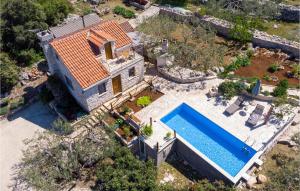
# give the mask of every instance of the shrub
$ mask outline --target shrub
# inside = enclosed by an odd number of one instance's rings
[[[246,87],[243,83],[239,82],[238,82],[226,81],[228,82],[223,82],[219,85],[218,90],[224,97],[225,99],[229,99],[229,100],[236,95],[246,89]]]
[[[277,165],[280,166],[285,166],[288,162],[292,161],[292,158],[287,156],[284,154],[279,153],[277,154],[272,155],[272,159],[275,160]]]
[[[250,60],[248,56],[244,55],[240,55],[236,57],[236,58],[231,64],[226,67],[226,71],[234,71],[240,68],[240,67],[244,67],[249,65],[250,64]]]
[[[117,120],[116,118],[115,124],[119,126],[119,127],[123,125],[124,123],[123,119],[119,118]]]
[[[246,54],[248,57],[249,58],[251,58],[254,54],[254,50],[250,49],[247,49]]]
[[[207,9],[205,7],[201,7],[198,12],[200,16],[203,16],[207,14]]]
[[[6,115],[8,112],[8,106],[3,106],[5,107],[0,107],[0,115]]]
[[[300,145],[300,133],[299,132],[295,134],[291,137],[291,140],[295,142],[296,144]]]
[[[23,66],[29,66],[38,61],[42,59],[42,56],[33,49],[28,49],[30,50],[25,50],[19,51],[21,52],[17,55],[17,59],[18,63],[19,63]]]
[[[132,135],[131,129],[130,126],[126,126],[123,128],[124,136],[127,137],[128,137]]]
[[[166,134],[166,138],[170,138],[171,136],[171,132],[167,132]]]
[[[20,98],[15,99],[10,102],[10,109],[12,110],[17,108],[23,105],[24,103],[24,98],[22,97]]]
[[[273,89],[272,95],[275,97],[279,97],[286,96],[287,94],[288,85],[288,81],[285,79],[286,80],[281,80],[274,90]]]
[[[264,74],[263,79],[267,81],[271,81],[271,79],[270,75],[266,74]]]
[[[295,64],[294,66],[293,64],[293,68],[292,73],[295,78],[300,78],[300,65],[299,64]]]
[[[116,6],[113,10],[114,13],[120,15],[121,15],[125,18],[133,18],[135,15],[133,11],[126,9],[125,8],[120,6]]]
[[[270,65],[270,67],[268,69],[269,72],[273,73],[277,71],[278,69],[278,65],[277,64],[274,64]]]
[[[268,91],[264,91],[261,93],[265,96],[270,96],[270,92]]]
[[[65,121],[61,119],[58,119],[54,121],[52,125],[52,130],[57,133],[61,135],[68,135],[72,133],[74,131],[71,125],[69,124],[71,123],[65,122]]]
[[[19,79],[19,68],[17,67],[15,62],[11,60],[7,54],[1,53],[0,56],[0,76],[1,92],[7,92],[11,90],[17,83]]]
[[[142,96],[143,97],[139,97],[137,100],[137,103],[136,104],[141,107],[145,107],[149,105],[151,103],[151,99],[150,96]]]
[[[149,136],[148,137],[152,135],[153,131],[152,126],[147,124],[148,125],[145,125],[143,126],[141,131],[143,135]]]

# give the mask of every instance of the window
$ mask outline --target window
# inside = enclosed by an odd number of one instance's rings
[[[68,86],[72,89],[73,89],[72,81],[66,76],[65,75],[65,79]]]
[[[130,68],[129,71],[129,77],[134,77],[135,75],[135,68],[133,67],[134,68]]]
[[[100,95],[106,92],[106,83],[101,83],[103,84],[98,85],[98,91]]]
[[[94,43],[89,43],[91,44],[91,48],[93,52],[96,57],[100,56],[101,53],[99,47],[93,44]]]

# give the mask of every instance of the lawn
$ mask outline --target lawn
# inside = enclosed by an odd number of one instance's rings
[[[299,43],[300,39],[300,27],[299,23],[291,23],[279,21],[269,21],[266,23],[264,23],[264,27],[266,27],[265,33],[266,31],[268,34],[275,35],[285,38],[289,40],[298,41]],[[274,24],[278,26],[278,28],[274,28]]]

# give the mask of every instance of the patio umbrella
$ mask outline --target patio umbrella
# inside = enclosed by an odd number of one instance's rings
[[[261,80],[257,80],[257,81],[254,87],[253,88],[251,93],[256,96],[260,93],[261,85]]]

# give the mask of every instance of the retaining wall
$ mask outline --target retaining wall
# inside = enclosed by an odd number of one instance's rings
[[[295,22],[299,22],[300,16],[300,7],[296,6],[281,4],[279,4],[280,13],[281,13],[280,19],[286,21]]]

